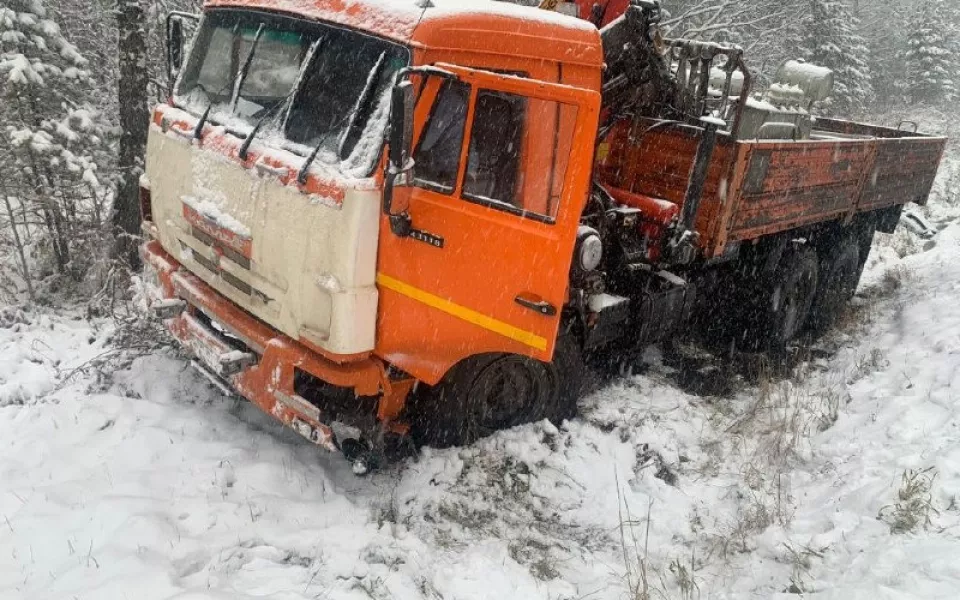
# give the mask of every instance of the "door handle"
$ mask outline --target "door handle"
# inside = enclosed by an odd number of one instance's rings
[[[528,299],[521,295],[518,295],[515,299],[516,303],[524,307],[535,311],[545,316],[554,316],[558,313],[556,307],[544,300],[538,301]]]

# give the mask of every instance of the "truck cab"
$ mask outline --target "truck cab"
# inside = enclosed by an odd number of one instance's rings
[[[592,148],[598,122],[603,54],[597,28],[576,18],[499,2],[336,1],[208,1],[167,102],[154,109],[142,189],[146,242],[141,251],[155,291],[157,313],[208,372],[319,444],[336,446],[329,424],[364,405],[382,427],[406,430],[400,416],[414,386],[436,386],[455,367],[476,356],[519,356],[544,365],[552,361],[593,160]],[[386,142],[397,84],[407,82],[407,137],[396,138],[409,167],[392,175]],[[390,206],[384,206],[384,185],[389,185]]]

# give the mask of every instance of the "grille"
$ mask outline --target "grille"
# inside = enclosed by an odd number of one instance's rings
[[[251,295],[254,291],[252,287],[229,273],[220,270],[217,264],[196,252],[192,252],[192,258],[199,264],[245,295]]]
[[[216,239],[196,227],[191,227],[191,235],[205,245],[212,248],[216,246],[228,259],[245,269],[250,270],[251,266],[251,262],[249,258],[222,244],[218,243]]]

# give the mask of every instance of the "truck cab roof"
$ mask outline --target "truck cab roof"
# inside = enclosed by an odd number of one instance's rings
[[[603,65],[603,53],[599,32],[592,24],[577,18],[550,11],[494,0],[431,0],[426,3],[421,0],[207,0],[204,9],[227,8],[262,10],[281,13],[338,24],[404,43],[414,47],[460,51],[498,52],[515,56],[598,67]]]

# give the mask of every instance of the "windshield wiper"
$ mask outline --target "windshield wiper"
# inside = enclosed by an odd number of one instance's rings
[[[200,139],[204,127],[209,117],[210,112],[213,104],[212,100],[209,100],[207,105],[204,111],[197,122],[193,132],[193,139]]]
[[[251,66],[254,54],[261,38],[265,27],[264,23],[260,23],[256,32],[254,39],[241,67],[236,76],[231,102],[231,113],[235,114],[240,97],[240,91]]]
[[[322,146],[331,136],[349,117],[349,115],[342,118],[325,133],[320,138],[302,164],[297,176],[297,181],[301,186],[306,184],[309,170],[312,164],[315,160]]]
[[[297,176],[297,183],[302,186],[306,184],[310,167],[316,158],[316,157],[319,152],[322,145],[329,136],[325,134],[313,148],[302,164]]]
[[[297,176],[297,181],[301,186],[306,184],[309,170],[312,164],[315,160],[320,150],[323,145],[337,129],[341,125],[346,121],[348,117],[344,117],[330,128],[327,132],[322,135],[302,164]]]
[[[245,138],[238,151],[238,157],[246,162],[249,148],[257,134],[266,122],[268,118],[275,114],[276,109],[284,106],[288,106],[300,87],[305,73],[312,62],[316,53],[324,38],[320,37],[312,43],[300,67],[296,80],[285,98],[281,101],[268,109],[266,113],[261,117],[250,132]]]
[[[297,176],[297,181],[301,186],[306,184],[309,170],[323,145],[340,126],[349,120],[351,127],[346,128],[349,133],[360,109],[364,108],[372,95],[385,61],[385,51],[380,56],[369,77],[352,112],[340,119],[337,123],[330,127],[313,148],[302,164]],[[342,134],[338,146],[337,155],[340,156],[346,135]]]
[[[255,137],[263,125],[266,121],[285,100],[272,107],[260,118],[251,131],[247,134],[238,151],[238,156],[241,160],[246,161],[248,156],[249,149]]]
[[[376,63],[370,73],[363,89],[353,110],[350,114],[350,121],[338,141],[337,153],[342,161],[344,149],[354,130],[361,115],[367,112],[369,103],[371,100],[380,78],[381,73],[386,62],[386,52],[382,52],[378,58]]]

